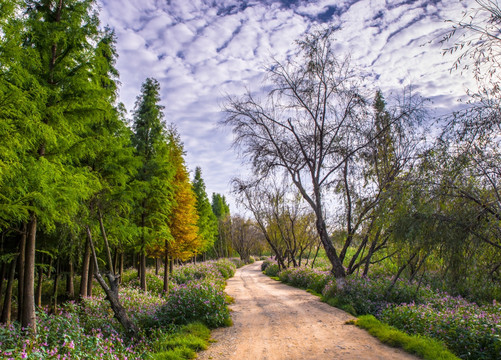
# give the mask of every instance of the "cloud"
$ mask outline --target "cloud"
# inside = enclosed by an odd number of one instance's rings
[[[311,28],[320,25],[339,28],[335,35],[340,56],[347,53],[352,53],[353,63],[372,76],[371,83],[386,92],[395,92],[404,85],[412,84],[425,96],[432,98],[434,107],[442,111],[455,105],[455,99],[464,93],[464,87],[470,84],[469,79],[447,73],[453,58],[442,57],[438,43],[440,36],[450,25],[444,19],[459,19],[464,8],[473,1],[385,0],[180,0],[161,1],[157,0],[101,0],[101,19],[116,30],[119,56],[117,66],[121,76],[122,87],[120,97],[128,109],[132,109],[145,77],[155,77],[160,81],[166,120],[177,125],[184,143],[189,167],[201,166],[209,193],[214,191],[228,194],[228,185],[231,178],[244,170],[231,147],[231,135],[227,129],[218,129],[217,123],[224,115],[219,111],[227,94],[242,94],[247,88],[256,92],[264,85],[264,69],[272,57],[281,60],[294,56],[294,41]]]

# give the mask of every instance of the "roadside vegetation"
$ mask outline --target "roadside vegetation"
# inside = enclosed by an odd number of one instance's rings
[[[63,305],[55,312],[40,308],[37,312],[37,335],[33,337],[24,337],[18,322],[0,326],[1,357],[5,359],[81,359],[86,358],[103,359],[191,359],[195,357],[196,352],[204,349],[209,345],[210,329],[232,325],[226,297],[223,291],[226,279],[234,275],[236,267],[229,259],[175,267],[168,296],[162,291],[162,273],[155,275],[153,269],[148,269],[150,289],[145,292],[138,287],[137,270],[126,270],[120,296],[124,308],[128,313],[138,332],[137,336],[131,338],[115,317],[101,289],[95,286],[93,296],[83,298],[80,303],[68,302]],[[154,287],[155,279],[159,286]]]

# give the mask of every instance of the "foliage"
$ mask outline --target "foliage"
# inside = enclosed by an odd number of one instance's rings
[[[231,321],[228,306],[227,308],[226,298],[219,283],[206,279],[205,280],[191,281],[185,284],[175,286],[170,293],[166,304],[159,309],[155,315],[161,325],[166,326],[170,324],[185,324],[196,321],[201,321],[209,327],[213,328],[230,325]]]
[[[441,343],[433,339],[417,336],[411,336],[381,322],[371,315],[360,316],[359,320],[355,320],[355,324],[360,327],[367,330],[372,335],[376,337],[384,343],[394,347],[400,347],[410,353],[415,354],[426,360],[454,360],[458,358],[453,354]]]
[[[278,265],[279,264],[274,263],[267,266],[264,271],[265,275],[272,277],[275,277],[279,275],[280,269]]]
[[[193,183],[193,191],[196,197],[196,206],[198,217],[197,226],[199,230],[199,236],[201,239],[201,247],[200,252],[205,252],[213,246],[217,236],[218,226],[218,221],[213,211],[207,195],[204,181],[201,172],[201,167],[196,167]]]
[[[428,287],[418,287],[400,279],[390,291],[387,291],[391,283],[391,279],[383,277],[375,278],[362,277],[362,278],[351,277],[346,279],[344,286],[333,292],[327,289],[326,294],[333,293],[339,305],[351,305],[358,315],[369,314],[377,316],[390,304],[394,304],[409,303],[413,301],[417,303],[423,303],[430,297],[434,296],[433,291]]]
[[[495,303],[489,306],[479,306],[475,303],[471,303],[460,297],[451,297],[445,294],[431,299],[428,303],[420,304],[412,303],[389,307],[382,312],[381,320],[408,333],[435,338],[445,343],[449,349],[462,359],[498,359],[501,352],[501,308]]]
[[[204,246],[203,241],[204,239],[199,236],[199,230],[197,223],[199,219],[196,206],[196,198],[191,185],[183,156],[184,156],[183,146],[179,136],[175,130],[171,129],[169,135],[170,150],[169,159],[173,165],[175,170],[173,182],[174,194],[174,205],[171,213],[168,219],[168,223],[173,240],[168,246],[168,254],[172,257],[185,261],[201,252]]]
[[[329,281],[333,279],[331,272],[326,272],[320,271],[313,269],[301,267],[302,268],[291,268],[285,269],[279,272],[278,276],[281,281],[289,284],[296,287],[313,290],[317,293],[322,293],[326,285]]]
[[[265,258],[261,265],[261,271],[265,271],[267,267],[273,264],[276,264],[276,261],[275,261],[270,258]]]
[[[1,357],[5,359],[82,359],[87,358],[91,353],[95,358],[104,359],[118,359],[139,358],[147,348],[143,341],[131,342],[126,341],[119,332],[112,328],[104,329],[98,326],[87,329],[82,323],[89,319],[79,311],[77,305],[70,303],[67,307],[52,315],[48,315],[45,311],[38,311],[37,335],[33,337],[24,337],[18,323],[8,326],[0,324]]]

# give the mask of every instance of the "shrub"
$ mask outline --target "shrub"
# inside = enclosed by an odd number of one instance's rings
[[[335,279],[333,278],[332,278],[328,280],[322,291],[322,296],[326,299],[334,298],[337,292],[337,284]]]
[[[165,326],[169,324],[185,324],[196,321],[200,321],[212,328],[228,325],[231,321],[229,311],[224,294],[220,286],[209,280],[193,281],[174,287],[167,299],[167,303],[158,310],[154,317],[158,320],[160,325]]]
[[[236,268],[235,264],[231,261],[227,259],[222,259],[217,261],[209,261],[197,264],[188,264],[175,269],[172,274],[171,277],[174,282],[178,284],[185,284],[190,281],[203,279],[222,280],[227,279],[233,276]]]
[[[280,270],[278,264],[270,264],[265,268],[264,273],[268,276],[273,276],[271,277],[277,276]]]
[[[496,306],[479,306],[460,297],[452,297],[445,295],[441,297],[434,297],[428,304],[417,304],[413,303],[390,307],[382,312],[381,319],[389,324],[409,333],[432,337],[444,342],[456,355],[463,359],[499,359],[501,355],[501,315],[500,308]]]
[[[277,264],[277,262],[269,258],[265,259],[261,265],[261,271],[265,271],[268,266],[273,264]]]
[[[365,277],[357,278],[353,277],[346,279],[343,287],[336,292],[336,296],[340,304],[351,304],[358,315],[369,314],[378,317],[382,310],[392,304],[410,303],[412,301],[420,303],[426,302],[429,298],[435,296],[429,287],[422,287],[418,289],[416,286],[409,284],[405,281],[398,281],[390,292],[387,291],[391,283],[391,279],[381,277],[372,279]]]
[[[0,358],[5,359],[21,359],[25,358],[36,359],[81,359],[88,358],[89,354],[93,354],[93,358],[100,359],[116,359],[139,358],[147,349],[141,341],[135,344],[129,343],[112,327],[105,330],[98,328],[87,331],[81,324],[82,315],[79,311],[77,304],[69,303],[67,307],[63,308],[55,314],[48,315],[44,310],[37,313],[37,335],[32,337],[24,337],[18,323],[8,326],[0,324],[0,341],[1,345]]]
[[[297,287],[305,289],[310,289],[320,294],[324,289],[329,280],[333,279],[329,272],[325,272],[313,269],[300,267],[302,268],[292,268],[286,269],[280,272],[278,276],[281,281],[285,282]]]

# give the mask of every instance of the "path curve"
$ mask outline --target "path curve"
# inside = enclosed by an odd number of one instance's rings
[[[198,359],[207,360],[319,360],[327,359],[360,360],[364,359],[377,360],[401,360],[417,358],[397,349],[384,345],[366,332],[352,325],[345,325],[345,321],[354,318],[345,312],[321,302],[319,298],[304,291],[278,282],[262,274],[260,270],[261,262],[257,262],[237,270],[234,277],[228,280],[225,291],[236,300],[231,306],[234,325],[228,328],[217,329],[211,334],[215,342],[206,351],[199,353]]]

